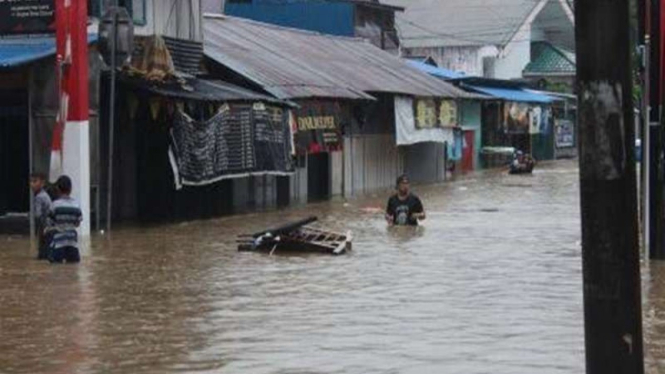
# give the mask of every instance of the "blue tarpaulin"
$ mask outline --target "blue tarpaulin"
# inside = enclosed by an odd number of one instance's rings
[[[490,87],[475,85],[464,84],[463,87],[477,92],[491,96],[497,99],[516,102],[538,103],[547,104],[551,103],[555,100],[549,96],[517,88],[504,88]]]
[[[55,37],[46,36],[42,37],[26,37],[20,38],[0,39],[0,68],[10,68],[15,67],[35,61],[55,54],[56,50],[55,41]],[[88,35],[88,40],[90,44],[97,40],[97,35]]]
[[[406,60],[407,64],[421,71],[434,76],[445,79],[453,79],[465,77],[465,73],[458,72],[451,70],[438,67],[428,64],[424,62],[413,60]]]

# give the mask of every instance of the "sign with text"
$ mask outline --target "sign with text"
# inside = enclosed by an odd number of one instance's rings
[[[568,120],[563,120],[557,119],[555,123],[555,142],[557,148],[570,148],[575,146],[575,131],[573,122]]]
[[[326,152],[341,150],[342,146],[341,126],[340,122],[341,116],[341,110],[339,104],[332,102],[318,102],[313,101],[299,103],[300,107],[295,110],[295,118],[297,130],[296,137],[296,148],[298,154]]]
[[[449,127],[454,127],[458,125],[457,103],[453,100],[426,98],[419,98],[414,100],[414,110],[415,128],[418,129],[444,128]]]
[[[17,34],[34,34],[55,33],[55,0],[0,0],[0,35]]]
[[[457,103],[453,100],[441,100],[439,104],[439,126],[444,127],[453,127],[457,126],[458,122],[458,118]]]

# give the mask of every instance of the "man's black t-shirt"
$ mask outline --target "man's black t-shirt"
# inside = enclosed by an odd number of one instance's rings
[[[403,201],[397,195],[393,195],[388,201],[387,209],[386,210],[387,214],[393,216],[393,223],[397,225],[418,225],[417,219],[412,218],[412,213],[422,213],[424,209],[421,200],[416,196],[410,193]]]

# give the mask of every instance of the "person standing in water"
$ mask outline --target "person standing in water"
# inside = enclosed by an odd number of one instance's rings
[[[34,194],[33,213],[36,234],[38,238],[38,259],[47,259],[47,243],[44,231],[46,227],[47,218],[51,208],[52,202],[50,197],[45,190],[46,178],[44,174],[40,173],[32,173],[30,179],[30,187]]]
[[[59,194],[59,198],[53,202],[49,215],[49,222],[46,230],[50,237],[48,258],[51,263],[76,263],[80,262],[80,254],[78,244],[78,237],[77,230],[82,220],[82,213],[78,203],[75,199],[71,197],[72,187],[71,179],[67,176],[61,176],[56,183],[57,190]]]
[[[389,225],[404,225],[417,226],[419,221],[424,220],[426,216],[421,200],[414,194],[410,192],[410,185],[407,175],[402,175],[397,178],[396,183],[397,193],[390,197],[387,205],[385,217]]]

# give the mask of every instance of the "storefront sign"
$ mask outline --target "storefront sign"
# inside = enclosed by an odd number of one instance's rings
[[[415,125],[416,129],[428,129],[435,128],[454,127],[458,125],[457,114],[457,103],[453,100],[444,100],[429,98],[420,98],[414,100]]]
[[[55,0],[0,0],[0,35],[15,34],[55,33]]]
[[[337,103],[329,102],[300,102],[300,108],[295,110],[295,119],[297,127],[296,140],[296,149],[299,154],[324,152],[341,150],[342,146],[341,138],[341,109]]]
[[[557,148],[567,148],[575,146],[575,134],[573,122],[568,120],[556,120],[555,129],[555,142]]]
[[[457,103],[452,100],[441,100],[439,106],[439,125],[442,127],[454,127],[458,125],[457,110]]]
[[[417,129],[428,129],[437,127],[437,110],[436,103],[434,99],[418,99],[414,101],[415,107],[415,125]]]

